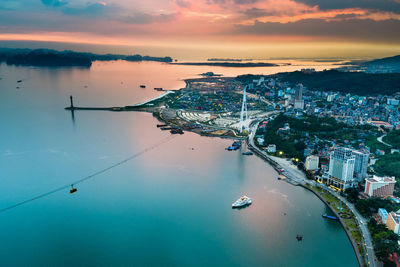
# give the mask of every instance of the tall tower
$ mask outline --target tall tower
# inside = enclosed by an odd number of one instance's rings
[[[300,84],[296,87],[295,91],[295,95],[294,108],[296,109],[303,110],[304,108],[303,91],[303,86],[304,85]]]
[[[350,187],[352,187],[358,182],[353,179],[355,162],[355,157],[352,150],[347,148],[339,147],[340,148],[335,148],[332,152],[330,156],[329,169],[329,174],[328,183],[336,186],[344,190]]]
[[[247,84],[245,87],[244,85],[243,96],[242,105],[240,118],[239,127],[239,131],[242,132],[244,131],[242,130],[247,130],[246,123],[247,119],[248,121],[247,105],[246,90]]]
[[[298,101],[302,100],[303,96],[302,94],[303,90],[303,86],[304,85],[300,84],[296,87],[295,92],[295,100],[299,100]]]

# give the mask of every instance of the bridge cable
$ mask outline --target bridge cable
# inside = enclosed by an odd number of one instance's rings
[[[96,172],[80,179],[73,182],[67,185],[62,186],[52,190],[33,197],[1,209],[0,210],[0,214],[8,210],[13,209],[20,206],[31,202],[40,199],[71,187],[71,185],[76,185],[93,178],[108,171],[112,169],[128,162],[146,153],[151,151],[164,144],[176,137],[172,135],[163,139],[159,142],[146,148],[131,156],[110,166]]]

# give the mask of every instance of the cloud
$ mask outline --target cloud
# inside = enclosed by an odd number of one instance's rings
[[[103,15],[107,13],[105,12],[109,12],[115,7],[106,5],[104,2],[95,2],[93,3],[88,3],[84,6],[68,6],[62,9],[62,13],[69,15],[85,15],[92,16]]]
[[[283,23],[273,22],[263,22],[257,21],[252,25],[236,25],[236,29],[232,33],[240,34],[244,34],[264,36],[274,36],[278,35],[283,36],[302,36],[330,38],[332,40],[360,40],[364,41],[368,40],[372,40],[380,42],[400,42],[400,36],[398,33],[398,29],[400,29],[400,21],[392,19],[377,21],[370,19],[351,19],[327,21],[323,19],[305,19],[294,22]]]
[[[42,3],[47,6],[58,7],[60,6],[64,6],[68,4],[68,2],[64,0],[42,0]]]
[[[241,11],[240,12],[240,13],[245,15],[246,17],[251,18],[256,18],[268,16],[273,14],[273,12],[271,12],[265,9],[255,8],[251,8]]]
[[[152,14],[140,12],[136,12],[132,14],[121,18],[119,20],[126,23],[133,24],[149,24],[157,22],[167,22],[173,20],[177,17],[177,13],[167,14]]]
[[[232,1],[236,4],[243,5],[253,4],[259,2],[259,0],[234,0]]]
[[[206,3],[209,4],[215,4],[220,5],[229,4],[246,5],[254,4],[260,1],[261,0],[206,0]]]
[[[313,6],[318,6],[322,10],[340,9],[351,8],[358,8],[383,11],[396,13],[400,13],[400,2],[395,0],[294,0],[294,1],[305,4]]]
[[[191,6],[191,2],[190,1],[182,0],[176,0],[175,3],[180,7],[185,8],[189,8]]]

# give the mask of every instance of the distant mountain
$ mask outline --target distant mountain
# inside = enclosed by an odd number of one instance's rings
[[[380,72],[381,73],[400,73],[400,55],[390,57],[368,61],[364,63],[360,64],[363,69],[364,67],[366,72],[376,73]]]
[[[370,95],[391,95],[400,92],[400,73],[380,73],[348,72],[343,72],[335,70],[329,70],[318,72],[306,73],[299,71],[283,73],[278,74],[278,75],[282,81],[286,81],[292,84],[296,84],[301,83],[311,90],[324,91],[330,91],[355,94],[367,96]]]
[[[361,71],[369,73],[400,73],[400,55],[396,55],[398,56],[389,57],[378,59],[368,61],[362,60],[364,61],[351,61],[340,65],[349,65],[344,67],[338,68],[338,70],[345,71]]]
[[[10,65],[40,66],[56,67],[71,66],[91,67],[93,61],[104,61],[117,60],[136,61],[134,62],[143,61],[171,62],[173,61],[171,57],[156,57],[136,55],[101,54],[69,51],[59,51],[48,49],[37,49],[33,50],[27,49],[20,49],[0,48],[0,62],[5,62]]]
[[[363,65],[394,65],[399,66],[400,64],[400,55],[398,55],[396,56],[389,57],[378,59],[377,59],[369,61],[363,63]]]

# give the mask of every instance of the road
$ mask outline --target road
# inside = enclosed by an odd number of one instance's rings
[[[260,121],[254,121],[249,125],[250,132],[248,141],[250,146],[267,157],[271,159],[280,165],[284,169],[285,175],[292,180],[303,185],[307,184],[312,185],[316,185],[315,181],[311,181],[306,179],[305,174],[299,170],[293,165],[285,159],[273,157],[269,156],[265,151],[263,151],[256,146],[254,142],[254,137]],[[364,244],[364,248],[366,248],[366,252],[368,266],[375,267],[380,266],[379,262],[376,258],[373,248],[372,239],[367,226],[367,222],[359,212],[355,209],[354,205],[349,202],[332,189],[324,185],[321,185],[348,206],[353,213],[357,221],[363,236]]]
[[[383,141],[383,138],[387,135],[385,134],[377,138],[377,141],[387,146],[391,147],[393,146]]]
[[[373,267],[378,266],[378,262],[377,260],[373,249],[372,238],[370,234],[367,226],[367,222],[362,216],[355,208],[353,204],[349,202],[338,194],[332,190],[335,194],[333,194],[349,207],[350,210],[352,211],[356,218],[363,235],[364,243],[364,247],[366,248],[367,252],[368,264]]]

